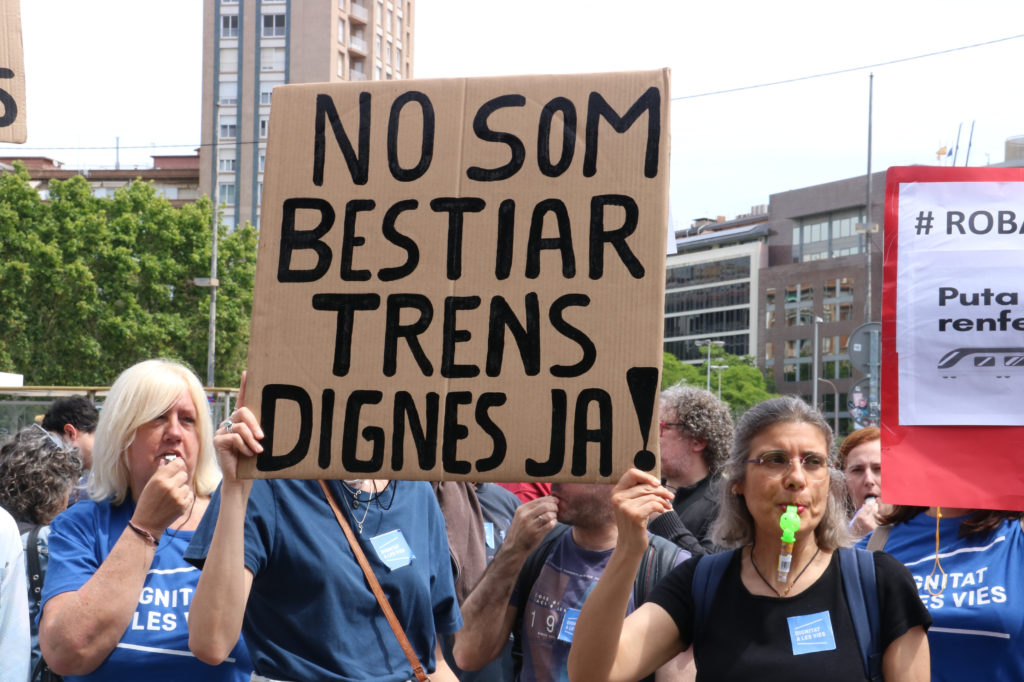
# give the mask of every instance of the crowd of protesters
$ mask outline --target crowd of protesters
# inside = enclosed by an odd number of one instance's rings
[[[881,500],[881,433],[876,426],[854,431],[836,448],[833,431],[820,413],[796,398],[770,398],[734,420],[727,405],[703,389],[678,384],[662,392],[659,423],[662,479],[631,469],[615,484],[420,482],[368,478],[330,481],[240,479],[236,463],[262,451],[263,430],[244,399],[244,376],[236,409],[219,425],[213,424],[201,382],[190,369],[176,362],[150,359],[123,370],[101,408],[82,397],[57,399],[39,422],[6,435],[0,449],[0,681],[100,680],[381,681],[641,680],[1024,680],[1024,654],[1016,643],[1024,634],[1024,512],[891,506]]]

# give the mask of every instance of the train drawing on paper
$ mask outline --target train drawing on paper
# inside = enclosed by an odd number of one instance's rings
[[[944,379],[955,379],[959,376],[969,375],[976,376],[980,373],[993,375],[997,378],[1008,378],[1024,375],[1024,347],[984,347],[980,348],[962,347],[947,351],[937,363],[937,368]]]

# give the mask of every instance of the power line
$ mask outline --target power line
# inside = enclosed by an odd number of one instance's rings
[[[673,97],[670,101],[680,101],[768,87],[821,78],[913,61],[975,48],[982,47],[1024,38],[1024,33],[1010,36],[942,50],[860,66],[763,83]],[[109,151],[114,150],[165,149],[185,147],[196,148],[217,146],[249,145],[257,144],[261,141],[242,141],[233,143],[216,142],[204,144],[200,143],[178,144],[94,146],[85,147],[65,146],[34,147],[0,146],[0,156],[7,150],[21,152],[70,151]]]
[[[688,95],[683,95],[671,98],[674,101],[699,98],[785,84],[837,75],[917,60],[974,48],[986,46],[1008,41],[1024,38],[1024,33],[1011,36],[963,46],[872,64],[854,67],[816,74],[757,84]]]

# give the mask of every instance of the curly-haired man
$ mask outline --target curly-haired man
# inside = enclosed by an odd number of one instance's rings
[[[672,540],[696,555],[711,551],[710,527],[717,513],[717,505],[714,487],[719,467],[729,453],[733,436],[733,423],[728,405],[706,390],[679,383],[661,393],[660,428],[661,470],[665,485],[674,492],[673,508],[676,514],[664,514],[651,521],[649,528],[652,532]]]

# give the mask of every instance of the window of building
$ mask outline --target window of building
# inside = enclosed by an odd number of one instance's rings
[[[823,286],[823,317],[826,322],[853,320],[854,278],[850,277],[843,277],[835,279],[826,280]]]
[[[235,204],[235,199],[236,185],[233,183],[218,183],[218,199],[219,203],[228,204]]]
[[[786,326],[797,326],[813,324],[814,295],[813,286],[807,283],[787,285],[785,292],[785,304]]]
[[[389,39],[386,43],[385,61],[389,64],[391,64],[393,49],[393,42]]]
[[[767,288],[765,298],[765,329],[773,329],[775,326],[776,317],[775,308],[775,288]]]
[[[238,38],[238,15],[233,14],[231,15],[221,15],[221,38]]]
[[[237,105],[238,86],[237,81],[224,81],[219,83],[218,103],[222,105],[229,106]]]
[[[280,81],[260,81],[260,106],[269,106],[272,102],[272,92],[275,87],[282,84]]]
[[[238,0],[221,0],[220,4],[223,5],[236,5],[238,4]]]
[[[261,63],[260,67],[262,71],[284,71],[285,52],[284,48],[276,47],[272,48],[261,48]]]
[[[224,73],[232,73],[237,72],[238,52],[238,48],[222,48],[220,51],[220,71]]]
[[[339,52],[337,56],[337,69],[336,73],[339,78],[345,78],[345,62],[344,53]]]
[[[704,309],[717,308],[748,304],[750,299],[749,292],[750,285],[747,281],[719,286],[667,292],[665,299],[665,313],[685,312]]]
[[[377,5],[377,24],[380,25],[383,23],[384,11],[384,5],[382,1],[378,0]]]
[[[346,23],[344,19],[338,19],[338,35],[337,40],[341,43],[345,43],[346,39]]]
[[[402,47],[396,47],[395,52],[395,60],[396,68],[401,69],[402,67]]]
[[[802,262],[853,255],[864,252],[865,236],[856,232],[856,225],[862,220],[860,209],[854,209],[805,218],[801,220],[799,227],[793,233],[793,262]]]
[[[716,284],[731,280],[750,278],[750,257],[744,256],[736,258],[713,262],[694,265],[677,266],[669,268],[666,273],[666,288],[675,288],[710,283]]]
[[[236,159],[232,157],[230,158],[220,158],[218,161],[218,171],[221,172],[228,173],[235,172],[236,168]]]
[[[266,138],[268,134],[268,129],[269,119],[265,116],[261,116],[259,120],[259,138]]]
[[[766,367],[774,366],[775,361],[774,354],[774,342],[765,342],[765,363]]]
[[[219,122],[219,135],[220,139],[234,139],[237,135],[237,117],[233,114],[221,114]]]
[[[394,32],[401,40],[402,28],[402,19],[401,14],[395,18],[395,27]]]
[[[375,69],[376,76],[376,80],[382,80],[382,69],[380,66],[376,66],[376,71]]]
[[[381,59],[382,56],[382,38],[380,35],[376,35],[375,44],[376,56]]]
[[[388,9],[387,14],[387,20],[385,24],[385,29],[391,32],[393,24],[393,11],[390,9]]]
[[[258,167],[260,173],[265,172],[266,154],[264,153],[259,154]]]
[[[845,335],[839,336],[826,336],[821,339],[821,360],[820,377],[826,379],[843,379],[852,377],[852,365],[848,355],[848,349],[849,337]]]
[[[664,338],[711,334],[723,332],[744,331],[749,330],[749,308],[666,317],[664,323]]]
[[[286,18],[284,14],[263,14],[262,37],[266,38],[273,37],[284,37],[286,34],[285,20]]]

